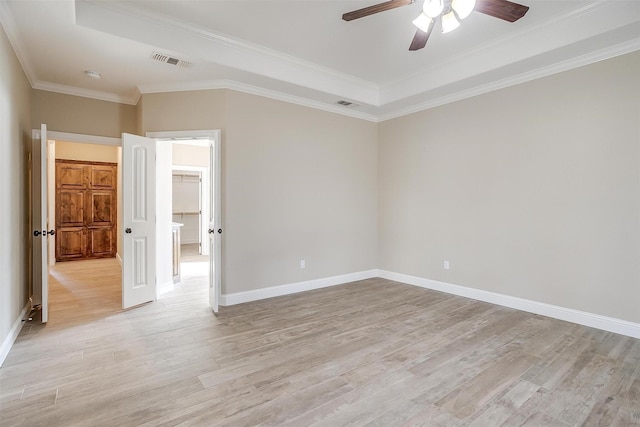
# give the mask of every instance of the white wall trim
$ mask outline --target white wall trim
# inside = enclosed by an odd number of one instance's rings
[[[121,146],[122,144],[121,138],[109,137],[102,136],[81,134],[62,132],[47,130],[47,139],[50,140],[69,142],[83,143],[104,145],[113,146]]]
[[[614,318],[563,307],[478,289],[397,273],[378,269],[377,276],[383,278],[403,283],[482,301],[549,317],[620,334],[640,339],[640,323],[636,323]]]
[[[255,72],[256,67],[261,70],[260,74],[266,77],[321,91],[329,92],[337,96],[344,96],[375,105],[378,100],[377,86],[373,83],[333,69],[266,47],[232,38],[180,20],[174,16],[152,13],[128,4],[118,4],[111,2],[84,1],[76,4],[76,24],[95,30],[103,31],[117,36],[156,46],[162,46],[164,50],[179,52],[188,57],[199,58],[200,61],[212,61],[225,66],[251,73]]]
[[[226,89],[258,96],[324,111],[378,123],[378,118],[374,115],[334,104],[295,95],[281,91],[260,87],[246,83],[227,79],[219,79],[217,80],[184,82],[167,84],[155,84],[139,85],[138,90],[143,94],[177,92],[205,90],[215,90]],[[336,100],[344,98],[344,97],[335,96]]]
[[[640,39],[636,39],[574,57],[550,64],[488,83],[449,93],[443,96],[416,103],[403,108],[398,108],[384,114],[378,114],[375,121],[380,122],[405,116],[480,95],[514,86],[585,66],[636,51],[640,49]]]
[[[0,367],[2,366],[11,349],[21,330],[24,324],[23,320],[31,308],[31,303],[29,300],[13,324],[13,325],[8,334],[2,343],[0,350]]]
[[[305,291],[323,288],[376,277],[377,277],[377,269],[357,272],[317,279],[259,289],[247,291],[221,295],[220,301],[220,305],[227,306],[265,299],[280,296],[288,295]]]
[[[8,2],[0,1],[0,23],[4,29],[11,45],[30,85],[33,87],[35,80],[36,82],[35,73],[32,64],[27,54],[27,50],[18,35],[19,33],[17,26],[10,7],[8,6]]]
[[[160,284],[157,285],[156,292],[156,299],[163,295],[164,294],[173,290],[174,290],[174,285],[173,281],[167,281],[167,282]]]
[[[145,132],[145,137],[160,140],[181,141],[195,139],[215,139],[219,137],[219,130],[210,129],[208,130],[171,131],[151,132]],[[188,144],[193,144],[193,141],[189,141]]]
[[[36,80],[32,85],[33,89],[69,95],[88,98],[92,99],[129,105],[137,105],[140,95],[137,88],[132,92],[136,93],[130,97],[126,97],[113,93],[94,90],[72,86]]]
[[[579,9],[558,15],[541,23],[512,34],[498,43],[489,43],[473,51],[464,51],[449,59],[390,82],[380,84],[360,78],[271,49],[203,29],[161,14],[152,14],[130,5],[116,5],[106,2],[80,2],[76,11],[76,24],[95,29],[103,29],[111,34],[166,47],[173,46],[182,53],[187,45],[191,56],[240,69],[255,74],[256,61],[260,62],[261,75],[272,80],[271,89],[246,82],[224,79],[166,84],[142,84],[120,94],[89,89],[40,80],[36,74],[20,38],[15,20],[7,3],[0,1],[0,21],[32,88],[42,90],[137,106],[142,93],[213,89],[230,89],[369,121],[380,122],[514,85],[634,51],[639,49],[639,38],[629,38],[620,32],[623,27],[636,24],[635,15],[624,8],[611,8],[608,1],[596,1]],[[482,85],[455,91],[435,98],[427,94],[465,78],[511,66],[516,59],[525,60],[532,55],[551,54],[555,51],[605,36],[608,41],[601,50],[594,51],[579,49],[567,59],[556,61],[551,59],[528,71]],[[370,113],[336,106],[335,101],[342,98],[371,107],[377,112]],[[499,52],[514,52],[512,43],[519,40],[536,47],[535,53],[522,50],[516,56],[499,54]],[[172,36],[166,36],[168,26],[192,42],[186,44]],[[307,88],[320,92],[306,96],[295,88]],[[547,36],[543,44],[538,36],[542,30]],[[164,44],[156,40],[157,36],[168,37]],[[462,75],[453,69],[455,65],[466,74]],[[115,31],[112,27],[114,22],[120,24]],[[124,25],[123,22],[133,22],[139,25]],[[485,64],[481,70],[473,64]],[[200,56],[202,52],[207,52],[204,59]],[[303,95],[295,96],[293,90]],[[494,65],[487,69],[489,61]],[[290,85],[282,87],[282,81]],[[417,102],[410,101],[413,96]]]

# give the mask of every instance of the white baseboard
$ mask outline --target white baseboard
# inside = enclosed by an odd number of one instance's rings
[[[162,284],[158,284],[157,289],[156,287],[157,293],[157,297],[158,297],[174,289],[174,285],[173,281],[168,281]]]
[[[29,301],[23,309],[14,323],[8,334],[3,341],[0,350],[0,367],[2,366],[12,347],[24,324],[23,320],[27,314],[31,309],[31,303]]]
[[[122,268],[122,259],[119,254],[120,253],[116,253],[116,259],[117,261],[120,265]]]
[[[225,306],[233,305],[280,296],[287,295],[310,290],[323,288],[376,277],[377,277],[377,270],[364,271],[335,276],[324,278],[300,282],[276,286],[254,290],[221,295],[220,301],[220,305]]]
[[[382,270],[378,270],[377,276],[383,278],[412,285],[478,300],[566,321],[628,336],[635,338],[640,338],[640,323],[636,323],[614,318],[567,308],[506,295],[423,278]]]

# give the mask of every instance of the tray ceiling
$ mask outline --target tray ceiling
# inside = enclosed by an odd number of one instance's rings
[[[640,2],[633,0],[594,1],[590,0],[522,0],[530,9],[526,16],[513,24],[473,12],[456,31],[444,35],[435,30],[426,48],[412,53],[407,50],[416,28],[410,22],[420,13],[420,2],[351,22],[341,21],[342,13],[372,4],[377,1],[253,0],[177,1],[27,0],[0,0],[0,19],[34,88],[132,104],[136,104],[141,93],[218,88],[230,88],[375,121],[395,117],[640,49]],[[151,59],[157,53],[191,64],[187,68]],[[87,78],[84,70],[94,70],[102,74],[101,80]],[[353,103],[347,107],[337,103],[342,99]]]

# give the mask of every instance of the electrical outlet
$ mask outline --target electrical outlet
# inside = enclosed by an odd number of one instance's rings
[[[306,262],[303,258],[300,262],[300,269],[305,269],[306,267]]]
[[[443,266],[443,267],[445,270],[449,270],[450,269],[450,265],[448,260],[445,260]]]

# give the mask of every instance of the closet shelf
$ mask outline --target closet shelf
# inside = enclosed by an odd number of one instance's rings
[[[200,182],[200,175],[194,174],[184,174],[174,173],[172,176],[174,180],[181,180],[179,181],[190,180],[196,182]]]
[[[193,211],[189,212],[173,212],[173,215],[176,216],[193,215],[199,215],[202,213],[199,211]]]

